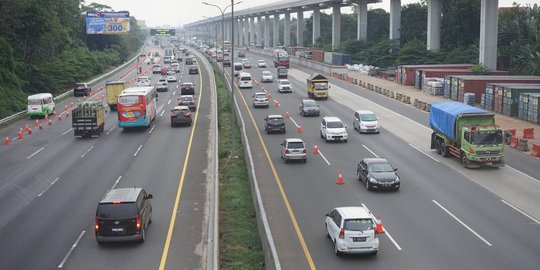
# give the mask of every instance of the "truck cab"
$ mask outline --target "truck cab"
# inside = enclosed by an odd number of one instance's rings
[[[314,74],[308,78],[307,81],[307,87],[308,97],[314,99],[328,99],[329,93],[328,95],[328,91],[330,87],[328,81],[328,79],[320,74]]]

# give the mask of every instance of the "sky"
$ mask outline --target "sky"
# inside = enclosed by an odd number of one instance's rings
[[[111,7],[116,11],[125,10],[129,11],[132,16],[139,20],[144,20],[149,27],[175,27],[204,19],[204,16],[213,17],[221,14],[216,7],[207,6],[202,4],[203,1],[223,7],[228,5],[232,2],[228,0],[153,0],[149,1],[131,0],[86,0],[87,4],[94,2],[107,5]],[[240,10],[283,1],[281,0],[243,0],[241,4],[235,5],[235,10]],[[540,0],[499,0],[499,7],[510,7],[515,2],[523,6],[529,4],[540,4]],[[368,5],[368,9],[383,8],[388,11],[389,10],[390,0],[382,0],[382,3]],[[401,0],[402,5],[421,2],[417,0]],[[342,8],[342,13],[349,13],[346,8]],[[312,15],[305,14],[305,18]],[[326,11],[330,15],[330,10]]]

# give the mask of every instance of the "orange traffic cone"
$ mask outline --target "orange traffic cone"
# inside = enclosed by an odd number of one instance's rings
[[[376,225],[376,233],[379,234],[384,233],[384,230],[382,224],[382,218],[378,217],[379,222]]]
[[[49,120],[48,115],[45,115],[45,119],[44,117],[45,122],[48,122]]]
[[[299,126],[297,128],[297,133],[302,133],[302,128],[303,127]]]
[[[52,126],[52,121],[50,119],[48,122],[49,127],[50,126]]]
[[[290,116],[288,110],[285,114],[285,118],[289,118]]]
[[[319,154],[319,150],[317,145],[314,145],[313,153],[315,154]]]
[[[66,117],[69,117],[68,108],[66,104],[65,106],[65,110],[64,111],[66,115]],[[73,104],[72,102],[71,104]]]
[[[86,95],[84,95],[84,99],[86,102],[87,98]]]
[[[56,111],[53,111],[53,117],[56,117]]]
[[[29,131],[29,127],[27,124],[25,127],[25,132],[28,132]],[[22,129],[21,128],[21,130],[22,130]]]
[[[5,145],[9,145],[10,144],[10,140],[9,137],[6,137],[5,140]]]
[[[278,107],[279,109],[280,105],[279,101],[276,101],[276,107]]]
[[[101,97],[102,102],[103,100],[104,102],[104,98],[105,98],[103,94]]]
[[[74,103],[72,101],[70,104],[70,108],[73,108],[74,107]],[[67,105],[66,106],[67,108]]]
[[[338,185],[340,185],[344,184],[343,177],[342,179],[342,174],[343,173],[339,172],[337,182]]]
[[[21,139],[23,139],[23,129],[21,128],[19,132],[18,137],[19,141]]]
[[[32,134],[32,129],[30,127],[28,130],[28,134]]]
[[[42,124],[40,122],[39,127],[39,129],[42,130],[43,128]]]
[[[62,118],[60,114],[58,117],[58,121],[62,121]]]
[[[36,117],[35,126],[38,127],[39,125],[40,124],[38,119]]]

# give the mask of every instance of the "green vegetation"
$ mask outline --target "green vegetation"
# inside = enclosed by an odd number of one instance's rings
[[[136,19],[132,17],[130,21],[130,34],[121,36],[85,35],[85,12],[90,10],[111,11],[110,7],[93,3],[86,6],[77,0],[58,1],[54,0],[2,0],[0,4],[0,118],[25,109],[26,97],[31,94],[42,92],[49,92],[56,95],[72,87],[74,83],[87,80],[96,75],[124,62],[143,44],[146,34],[137,27]]]
[[[230,94],[224,85],[221,76],[216,75],[220,72],[215,69],[218,98],[219,154],[219,171],[220,187],[219,210],[220,224],[219,228],[220,242],[220,268],[224,270],[257,269],[264,269],[264,257],[261,240],[258,231],[255,209],[250,187],[246,162],[238,126],[234,126],[235,140],[236,158],[231,158],[232,125],[231,100]]]

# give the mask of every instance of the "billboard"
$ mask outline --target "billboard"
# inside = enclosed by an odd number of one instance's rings
[[[153,36],[175,36],[175,29],[150,29],[150,35]]]
[[[125,34],[129,33],[130,23],[130,19],[129,12],[125,11],[119,12],[86,12],[86,34]]]

